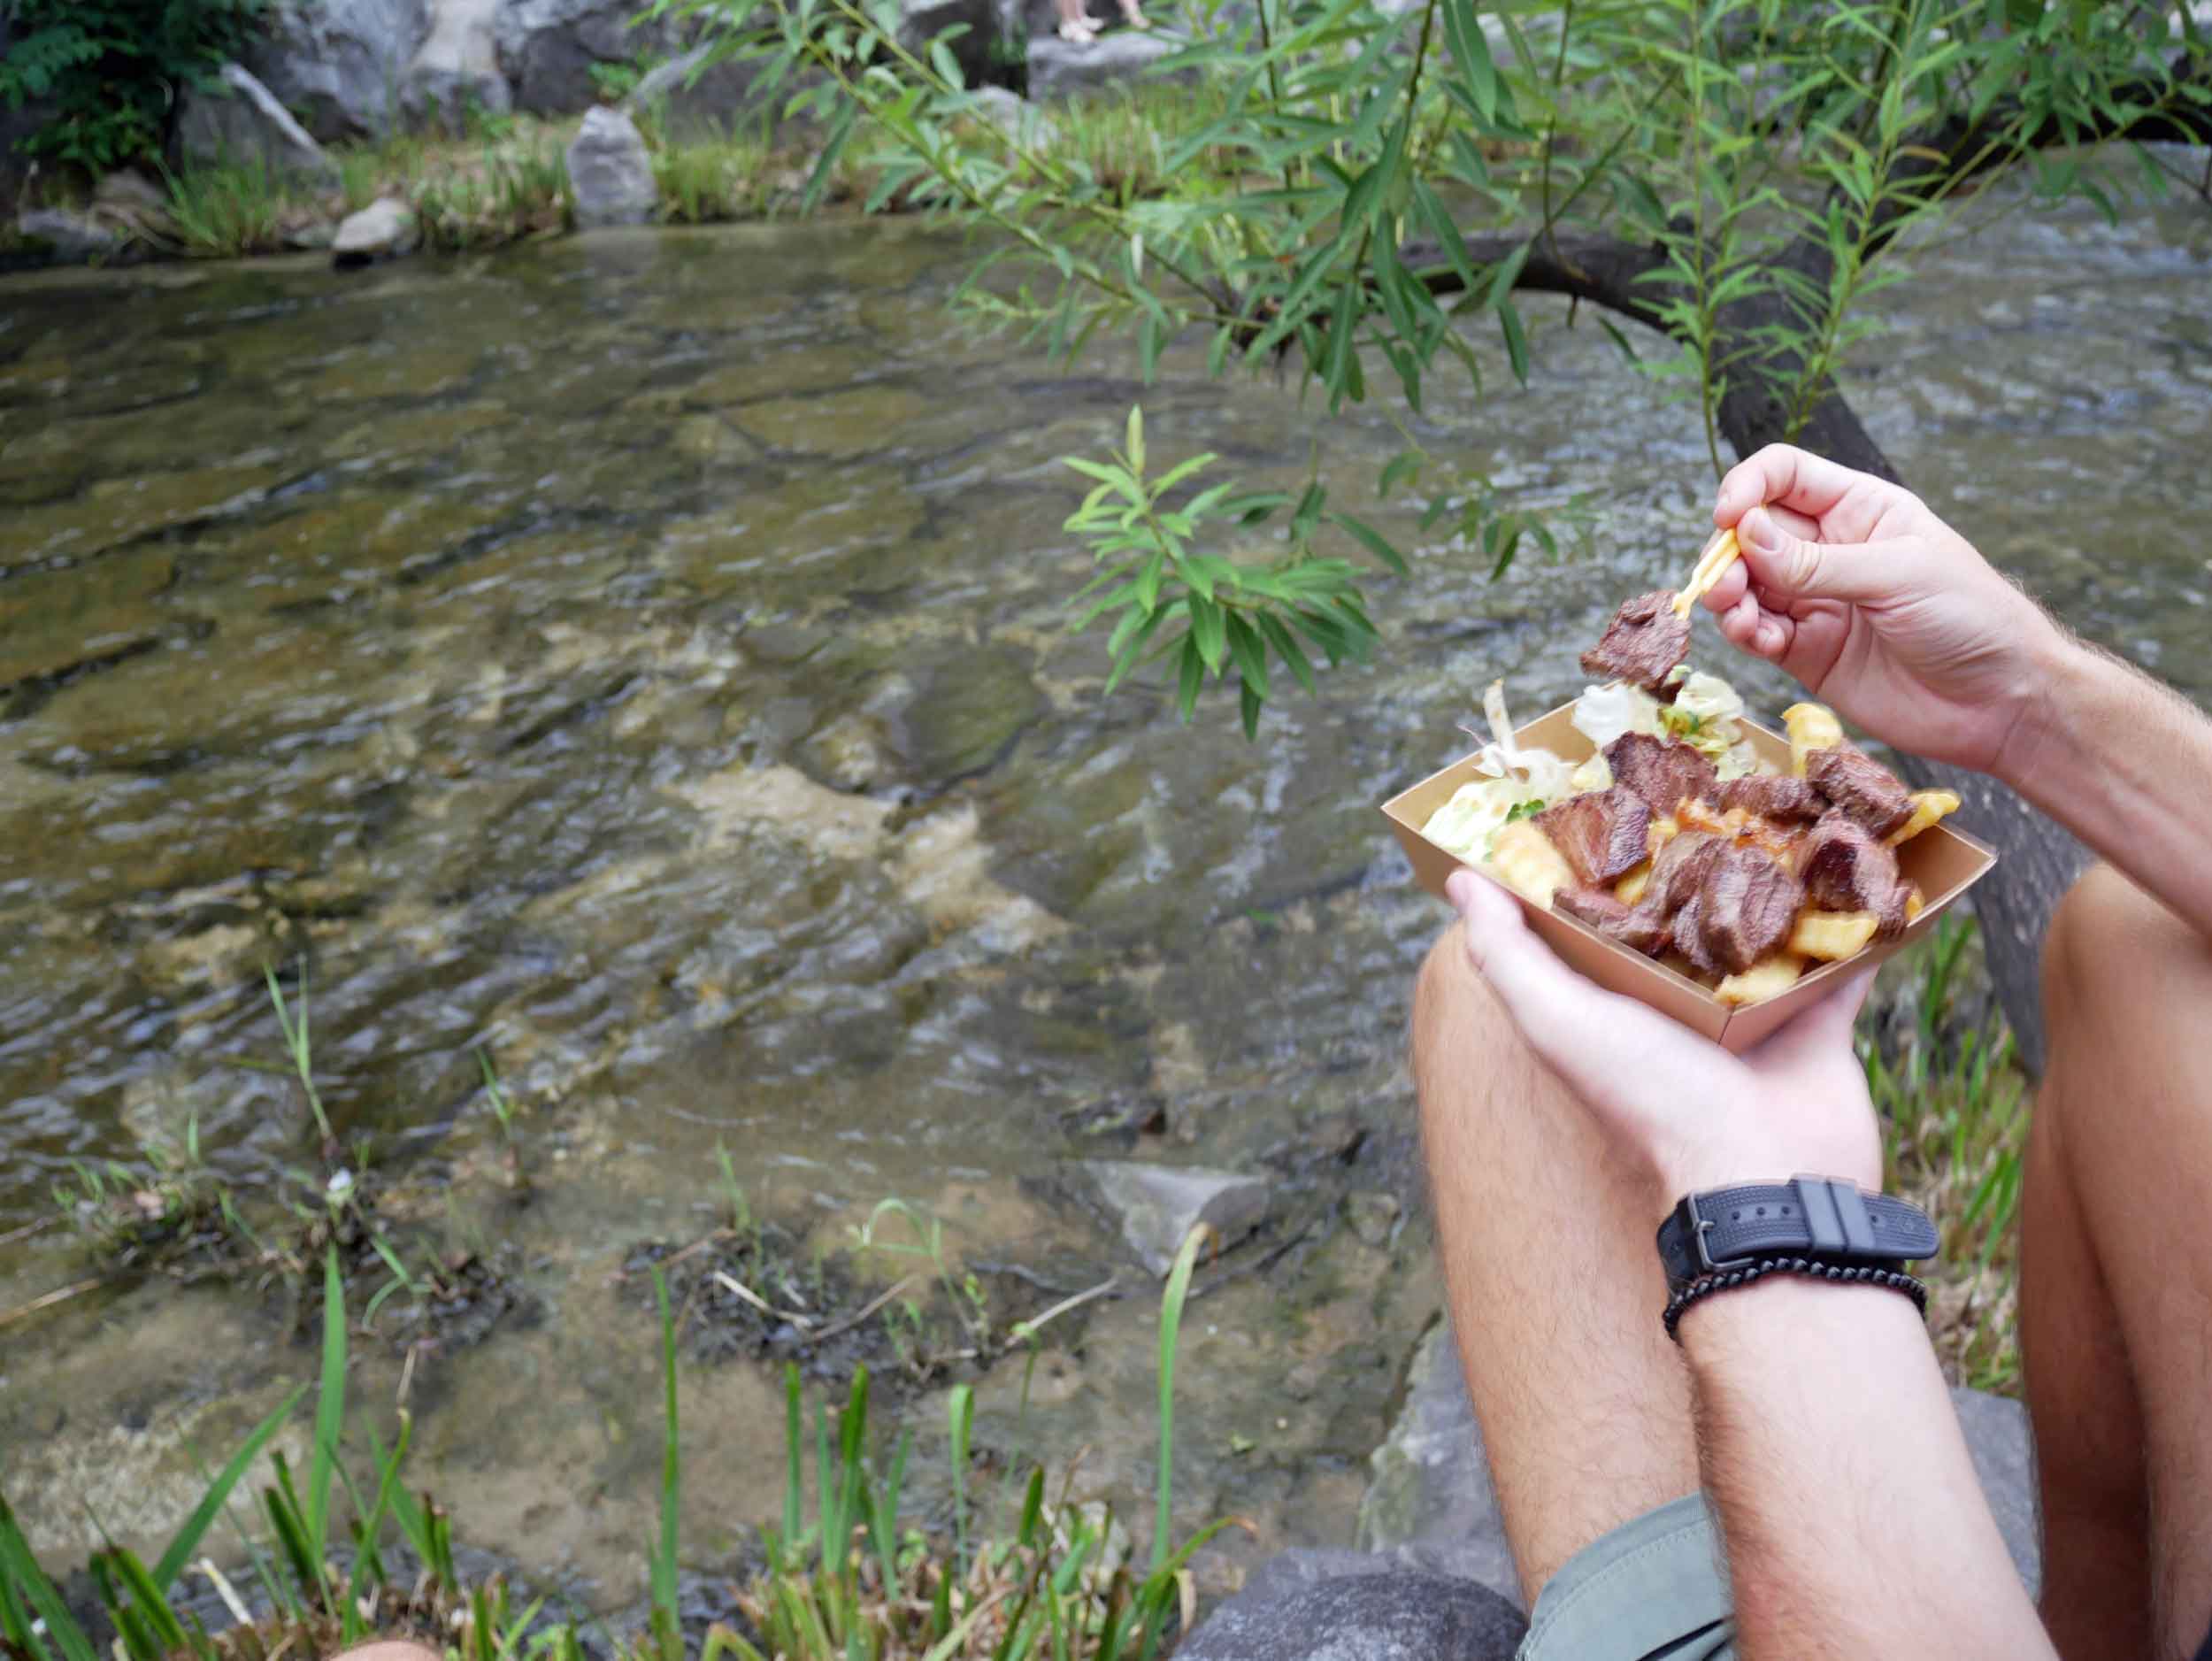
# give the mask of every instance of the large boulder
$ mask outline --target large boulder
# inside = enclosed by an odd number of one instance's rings
[[[590,109],[567,152],[567,164],[579,227],[637,224],[651,218],[657,204],[657,189],[647,149],[637,126],[626,114],[603,105]]]
[[[756,65],[728,54],[716,58],[710,43],[703,43],[660,64],[646,73],[623,103],[625,112],[654,119],[668,138],[685,139],[703,135],[726,136],[741,121],[758,112],[752,95],[759,72]]]
[[[1526,1622],[1517,1607],[1500,1595],[1468,1581],[1394,1567],[1384,1557],[1360,1564],[1356,1554],[1292,1550],[1262,1566],[1244,1588],[1202,1621],[1174,1651],[1179,1661],[1511,1661],[1526,1631]]]
[[[497,65],[511,87],[514,108],[541,115],[566,113],[590,107],[603,90],[592,72],[595,65],[632,65],[678,50],[683,43],[679,25],[665,18],[640,22],[638,0],[498,0],[494,31]]]
[[[472,115],[505,113],[512,104],[510,88],[498,64],[494,31],[501,0],[431,0],[428,32],[408,65],[402,92],[403,104],[411,122],[440,126],[450,132],[463,131]]]
[[[60,206],[25,210],[17,220],[19,236],[59,262],[76,264],[102,264],[119,258],[130,244],[125,233],[93,213]]]
[[[1148,31],[1121,29],[1107,33],[1088,42],[1069,42],[1051,34],[1032,37],[1026,47],[1029,97],[1040,101],[1112,88],[1142,77],[1159,79],[1151,68],[1158,59],[1189,44],[1186,40],[1156,29]]]
[[[931,42],[941,38],[959,68],[965,84],[971,87],[1004,79],[1010,65],[1021,60],[1025,38],[1010,31],[1008,0],[901,0],[900,42],[910,50],[925,55]]]
[[[212,84],[187,91],[177,128],[177,148],[185,163],[204,165],[224,164],[264,166],[272,173],[319,188],[334,187],[340,176],[335,164],[305,132],[265,85],[236,62],[226,62]]]
[[[266,14],[257,39],[242,60],[313,137],[322,142],[380,136],[389,131],[397,115],[394,99],[428,29],[428,0],[284,0]]]

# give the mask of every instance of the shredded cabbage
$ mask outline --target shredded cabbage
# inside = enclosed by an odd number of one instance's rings
[[[1531,795],[1523,781],[1506,779],[1478,779],[1463,785],[1423,827],[1425,837],[1465,859],[1479,863],[1488,860],[1492,840],[1517,806],[1541,799]]]
[[[1573,793],[1574,765],[1550,750],[1522,747],[1516,743],[1501,681],[1494,681],[1485,693],[1484,709],[1493,738],[1479,751],[1474,765],[1478,777],[1463,786],[1423,826],[1425,836],[1466,859],[1486,861],[1495,834],[1518,809],[1532,810]]]

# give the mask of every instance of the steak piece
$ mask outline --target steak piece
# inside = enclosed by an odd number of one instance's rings
[[[1692,893],[1674,916],[1670,926],[1670,943],[1696,971],[1708,975],[1718,974],[1719,965],[1704,942],[1702,923],[1703,895],[1701,889]]]
[[[1643,862],[1648,857],[1647,836],[1650,811],[1643,798],[1629,788],[1618,785],[1569,797],[1533,815],[1533,822],[1562,853],[1584,885],[1609,885]]]
[[[1631,909],[1607,889],[1574,888],[1559,889],[1554,896],[1553,909],[1583,922],[1601,934],[1640,952],[1655,956],[1666,942],[1668,932],[1664,919],[1647,900]]]
[[[1821,796],[1866,827],[1876,837],[1884,837],[1901,827],[1913,812],[1908,788],[1883,765],[1855,747],[1841,744],[1808,753],[1806,777]]]
[[[1728,781],[1718,786],[1717,806],[1724,811],[1740,807],[1776,821],[1812,823],[1821,818],[1829,805],[1808,781],[1786,775],[1752,774]]]
[[[1623,734],[1605,747],[1604,753],[1617,785],[1624,785],[1643,797],[1655,815],[1671,815],[1684,798],[1709,795],[1716,787],[1717,776],[1713,766],[1701,753],[1682,742],[1663,740],[1647,734],[1631,732]]]
[[[1799,880],[1767,854],[1746,845],[1728,846],[1712,863],[1696,896],[1696,932],[1709,955],[1721,969],[1732,973],[1743,973],[1788,939],[1806,893]],[[1684,946],[1685,923],[1678,916],[1673,930],[1678,946]]]
[[[1842,810],[1831,811],[1809,833],[1801,849],[1797,870],[1809,904],[1825,911],[1882,912],[1900,886],[1897,857],[1863,826]]]
[[[1659,589],[1625,601],[1609,621],[1598,643],[1580,655],[1579,663],[1586,673],[1602,681],[1627,680],[1669,702],[1666,677],[1686,657],[1692,631],[1689,619],[1673,614],[1674,591]]]
[[[1694,896],[1714,861],[1727,845],[1724,839],[1705,832],[1683,832],[1671,838],[1659,850],[1641,904],[1655,904],[1663,917],[1673,917]]]

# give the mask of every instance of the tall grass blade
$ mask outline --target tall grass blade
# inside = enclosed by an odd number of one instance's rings
[[[956,1534],[956,1565],[959,1575],[965,1576],[969,1565],[967,1534],[968,1512],[965,1487],[974,1410],[973,1390],[964,1382],[953,1388],[948,1403],[954,1500],[954,1520]]]
[[[803,1482],[802,1380],[796,1361],[786,1363],[786,1418],[787,1467],[783,1510],[782,1549],[787,1552],[795,1548],[801,1531]]]
[[[664,1390],[664,1436],[659,1537],[651,1565],[651,1589],[664,1654],[672,1657],[680,1654],[680,1638],[677,1585],[677,1563],[680,1472],[675,1326],[664,1277],[657,1264],[652,1271],[661,1329]]]
[[[344,1411],[347,1332],[343,1282],[334,1244],[326,1254],[324,1327],[321,1367],[314,1442],[309,1470],[305,1526],[306,1543],[317,1567],[319,1584],[327,1547],[331,1488]],[[306,1015],[303,994],[300,1029],[304,1035]]]
[[[93,1646],[35,1559],[4,1497],[0,1497],[0,1580],[12,1582],[35,1614],[44,1622],[47,1634],[59,1648],[65,1661],[99,1661]],[[35,1655],[44,1657],[50,1654],[24,1622],[24,1633]]]
[[[1155,1533],[1152,1558],[1155,1573],[1165,1566],[1171,1551],[1173,1377],[1182,1314],[1197,1257],[1212,1231],[1202,1224],[1188,1233],[1171,1268],[1164,1294],[1160,1319],[1157,1387],[1159,1442]]]
[[[215,1478],[151,1571],[154,1588],[165,1595],[189,1561],[247,1469],[296,1406],[305,1389],[301,1386],[255,1428]]]

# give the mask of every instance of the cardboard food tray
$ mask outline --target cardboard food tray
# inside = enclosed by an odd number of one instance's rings
[[[1809,971],[1785,993],[1755,1004],[1732,1008],[1687,976],[1606,937],[1578,920],[1519,900],[1530,926],[1569,965],[1607,988],[1632,996],[1740,1053],[1824,995],[1841,973],[1883,959],[1929,933],[1939,917],[1995,863],[1993,850],[1943,820],[1897,849],[1901,875],[1920,887],[1924,908],[1899,937]],[[1382,804],[1424,888],[1441,898],[1448,877],[1467,861],[1423,836],[1422,827],[1463,785],[1477,776],[1472,754],[1420,781]],[[1588,757],[1594,747],[1571,723],[1569,703],[1524,726],[1514,735],[1521,746],[1547,749],[1573,763]],[[1786,772],[1789,765],[1789,746],[1786,739],[1747,720],[1741,723],[1762,757]]]

